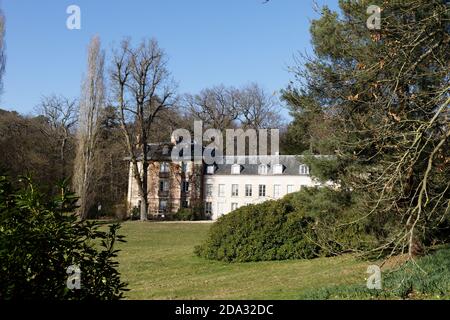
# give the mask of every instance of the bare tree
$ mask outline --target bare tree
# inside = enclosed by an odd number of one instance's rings
[[[222,85],[202,90],[198,95],[186,95],[185,99],[186,107],[189,113],[196,119],[203,121],[205,125],[215,129],[224,131],[235,126],[235,121],[239,115],[238,103],[239,99],[239,91],[233,87],[228,88]]]
[[[252,83],[239,90],[238,108],[239,112],[239,120],[244,128],[251,128],[255,130],[273,128],[279,128],[282,124],[281,116],[279,112],[281,107],[276,98],[275,94],[269,94],[256,83]]]
[[[111,78],[119,114],[120,126],[124,136],[135,180],[137,184],[141,204],[140,211],[141,221],[147,220],[148,208],[148,172],[149,162],[147,158],[147,149],[150,138],[151,129],[161,111],[174,106],[176,100],[175,93],[175,86],[167,69],[167,61],[165,53],[154,39],[142,41],[139,46],[133,48],[128,39],[123,41],[118,49],[113,51],[113,64],[111,70]]]
[[[224,131],[231,128],[240,126],[244,128],[251,128],[257,130],[264,128],[276,128],[282,125],[281,117],[277,108],[279,105],[275,96],[269,94],[256,83],[252,83],[239,89],[231,87],[226,87],[222,85],[202,90],[198,95],[185,95],[185,107],[190,115],[194,118],[203,121],[207,126]]]
[[[99,37],[94,37],[91,41],[88,50],[88,70],[83,84],[80,104],[79,108],[79,125],[77,134],[78,144],[78,148],[75,162],[74,177],[74,186],[79,198],[79,215],[81,219],[85,219],[91,206],[94,193],[92,189],[93,183],[93,174],[95,169],[96,153],[96,147],[99,129],[99,115],[104,106],[104,53],[101,49],[101,43]]]
[[[53,95],[46,96],[41,99],[41,103],[36,108],[38,114],[44,116],[49,125],[47,130],[46,135],[55,139],[59,150],[59,157],[62,169],[61,175],[61,179],[66,178],[66,158],[67,146],[71,133],[71,132],[77,121],[77,117],[76,100],[61,96]]]
[[[238,89],[232,87],[218,86],[202,90],[198,95],[185,95],[185,106],[188,116],[193,119],[202,121],[206,127],[213,128],[221,131],[225,138],[225,133],[227,129],[240,128],[245,129],[236,131],[237,136],[234,139],[238,141],[243,138],[245,140],[248,134],[254,134],[246,129],[255,130],[257,139],[259,139],[259,129],[280,128],[282,124],[282,117],[277,109],[278,105],[275,96],[269,94],[256,83],[252,83],[248,85]],[[235,154],[243,152],[248,155],[254,150],[258,150],[259,143],[267,143],[267,141],[260,141],[256,147],[249,144],[244,145],[246,146],[239,152],[236,142],[234,145],[234,150],[225,150]],[[228,146],[224,149],[232,147]]]

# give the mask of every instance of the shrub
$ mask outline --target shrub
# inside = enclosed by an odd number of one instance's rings
[[[195,212],[191,209],[187,208],[180,208],[174,216],[173,215],[174,220],[181,221],[192,221],[196,220],[196,216]]]
[[[309,227],[313,220],[295,211],[293,206],[286,200],[268,201],[261,204],[242,207],[222,217],[212,226],[207,241],[195,249],[196,254],[205,258],[232,262],[237,261],[241,262],[250,261],[275,260],[305,258],[312,258],[319,254],[319,248],[312,242],[308,240],[308,236],[313,236]]]
[[[211,218],[206,216],[205,216],[203,207],[202,205],[194,204],[195,205],[191,208],[181,208],[171,217],[173,220],[180,221],[194,221],[207,220]]]
[[[327,188],[306,188],[299,192],[291,194],[280,200],[242,207],[222,217],[211,227],[208,237],[204,243],[195,248],[195,253],[199,256],[210,259],[234,262],[295,259],[308,259],[320,256],[327,256],[343,252],[350,248],[361,248],[374,241],[372,236],[366,233],[364,221],[344,227],[337,228],[336,224],[349,219],[352,203],[350,195]]]
[[[135,206],[134,206],[131,211],[131,212],[130,216],[131,220],[139,220],[140,218],[140,211],[139,207]]]
[[[77,198],[62,186],[60,195],[53,199],[47,199],[29,179],[24,179],[24,184],[19,190],[14,189],[6,177],[0,177],[0,299],[62,299],[66,300],[95,299],[107,300],[121,298],[126,290],[126,284],[121,281],[117,270],[118,264],[115,260],[118,250],[114,249],[115,242],[124,242],[123,237],[117,234],[120,225],[111,225],[108,231],[100,231],[98,223],[79,221],[74,213]],[[71,291],[67,286],[68,278],[67,269],[71,266],[78,266],[81,270],[81,289]]]

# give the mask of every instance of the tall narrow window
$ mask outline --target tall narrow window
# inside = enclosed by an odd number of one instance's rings
[[[239,185],[235,184],[233,184],[232,187],[232,195],[233,197],[237,197],[239,194]]]
[[[167,200],[160,200],[159,205],[159,212],[161,212],[162,213],[167,211]]]
[[[289,194],[294,192],[294,186],[292,185],[288,185],[287,188],[287,193]]]
[[[205,205],[205,211],[206,215],[211,215],[212,213],[212,202],[206,202]]]
[[[224,184],[220,184],[219,187],[219,197],[225,197],[225,186]]]
[[[231,206],[231,211],[237,210],[238,208],[238,203],[232,203]]]
[[[208,197],[212,197],[213,195],[213,184],[207,184],[206,187],[206,194]]]
[[[168,173],[169,171],[169,164],[166,162],[162,162],[160,165],[160,172],[163,173]]]
[[[247,184],[246,186],[245,184],[245,196],[248,197],[252,197],[252,186],[251,184]]]
[[[189,192],[189,182],[187,181],[183,181],[182,184],[182,192]]]
[[[259,185],[259,197],[265,197],[266,195],[266,185]]]
[[[169,184],[168,180],[160,180],[159,183],[159,191],[164,192],[168,191],[169,189]]]
[[[280,197],[281,189],[281,185],[274,185],[274,195],[273,193],[274,198],[278,198]]]

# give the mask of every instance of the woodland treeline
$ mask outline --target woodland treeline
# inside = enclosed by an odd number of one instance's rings
[[[279,111],[281,104],[275,93],[269,93],[255,82],[238,88],[219,85],[204,89],[195,94],[186,94],[178,92],[177,85],[167,68],[166,54],[155,39],[146,39],[134,46],[130,39],[125,39],[116,47],[107,52],[102,48],[100,38],[94,36],[87,48],[87,65],[79,97],[71,98],[55,93],[44,95],[29,114],[25,115],[12,111],[0,110],[0,150],[4,150],[0,156],[0,171],[16,181],[22,176],[29,176],[50,193],[59,193],[57,185],[64,180],[79,197],[79,215],[83,218],[94,218],[107,215],[122,217],[126,214],[126,195],[130,162],[124,158],[132,159],[131,164],[137,165],[137,158],[146,152],[148,143],[169,142],[172,131],[181,128],[193,131],[194,120],[202,120],[204,129],[213,128],[225,131],[231,128],[284,128],[285,122]],[[147,194],[144,172],[137,177],[142,195]],[[144,204],[142,217],[146,220],[147,210]],[[149,162],[144,162],[145,173]]]

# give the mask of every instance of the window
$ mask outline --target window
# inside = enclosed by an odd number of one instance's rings
[[[299,172],[302,175],[309,175],[309,167],[305,165],[300,165]]]
[[[247,197],[251,197],[252,195],[252,186],[251,184],[247,184],[246,186],[245,184],[245,196]]]
[[[235,164],[236,165],[232,165],[231,169],[231,173],[234,174],[240,174],[241,172],[241,165]]]
[[[206,187],[206,194],[208,197],[212,197],[213,195],[213,185],[211,184],[207,184]]]
[[[211,215],[212,213],[212,202],[206,202],[205,205],[205,211],[206,215]]]
[[[266,185],[259,185],[259,197],[265,197],[266,195]]]
[[[225,197],[225,185],[221,184],[219,186],[219,197]]]
[[[235,184],[233,184],[232,187],[232,195],[233,197],[237,197],[239,194],[239,185]]]
[[[187,181],[183,181],[182,184],[182,192],[189,192],[189,182]]]
[[[182,203],[182,207],[185,208],[189,208],[189,202],[187,200],[183,200]]]
[[[188,169],[187,163],[183,162],[181,165],[182,174],[183,173],[187,173],[187,167]]]
[[[160,200],[159,205],[159,212],[166,212],[167,208],[167,200]]]
[[[287,193],[289,194],[294,192],[294,186],[292,185],[288,185],[287,188]]]
[[[162,162],[160,165],[160,173],[168,173],[169,171],[169,164],[166,162]]]
[[[279,198],[280,196],[281,189],[281,185],[274,185],[274,195],[273,193],[274,198]]]
[[[265,174],[267,174],[268,170],[268,166],[266,165],[260,165],[258,168],[258,173],[262,175]]]
[[[161,192],[165,192],[169,190],[169,184],[168,180],[160,180],[159,183],[159,191]]]
[[[231,211],[237,210],[238,208],[238,203],[231,203]]]
[[[277,164],[273,166],[273,174],[282,174],[283,172],[283,165],[279,164]]]
[[[214,165],[208,165],[207,168],[207,174],[213,174],[215,173],[215,169]]]

